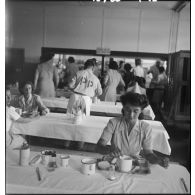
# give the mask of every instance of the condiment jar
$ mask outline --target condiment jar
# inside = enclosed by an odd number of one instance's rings
[[[28,144],[29,143],[23,143],[22,147],[20,149],[20,154],[19,165],[22,166],[28,166],[29,165],[30,153],[30,148]]]
[[[56,167],[57,169],[56,158],[56,154],[57,153],[53,152],[52,151],[50,161],[48,165],[48,170],[51,171],[55,170]]]

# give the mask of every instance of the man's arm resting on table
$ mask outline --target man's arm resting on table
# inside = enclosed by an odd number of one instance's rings
[[[168,158],[166,158],[162,159],[157,156],[152,150],[144,150],[144,155],[147,160],[152,164],[158,164],[163,167],[168,167]]]

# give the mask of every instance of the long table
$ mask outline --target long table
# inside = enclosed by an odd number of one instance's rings
[[[20,134],[50,138],[62,139],[74,141],[81,141],[91,143],[97,143],[102,133],[104,128],[108,122],[111,117],[90,116],[83,119],[83,121],[79,124],[73,124],[73,120],[65,114],[61,113],[50,113],[45,116],[41,116],[40,118],[29,123],[21,123],[15,122],[12,127],[12,131],[16,134]],[[166,130],[160,121],[147,120],[146,122],[150,124],[152,128],[153,144],[153,149],[160,152],[164,154],[170,155],[171,149],[168,140],[169,136]]]
[[[125,193],[141,193],[148,194],[152,193],[156,194],[167,193],[186,193],[186,190],[180,180],[182,177],[184,180],[189,194],[190,192],[190,175],[186,168],[177,164],[170,164],[168,168],[166,169],[157,165],[151,165],[150,167],[151,173],[146,175],[135,174],[116,172],[116,180],[112,181],[108,180],[108,171],[105,171],[96,169],[96,173],[93,175],[84,175],[81,171],[81,160],[87,156],[75,155],[70,155],[69,166],[66,168],[60,167],[59,158],[59,152],[57,155],[57,163],[58,167],[52,172],[48,172],[46,168],[41,164],[34,166],[30,166],[22,167],[18,165],[19,157],[19,150],[6,150],[6,193],[23,194],[42,194],[40,193],[49,194],[73,194],[71,193],[79,194],[100,193],[98,194],[116,193],[120,194]],[[35,172],[36,167],[39,167],[42,179],[40,182],[37,178],[36,171]],[[38,152],[31,152],[31,158],[38,154]]]
[[[91,114],[95,115],[96,114],[106,116],[117,116],[121,115],[122,104],[119,102],[109,102],[101,101],[97,103],[92,103],[91,108]],[[68,99],[64,97],[61,97],[57,98],[42,98],[43,103],[49,108],[65,109],[64,110],[65,113],[67,108],[68,102],[69,99]],[[153,111],[150,105],[149,105],[141,112],[145,115],[151,117],[154,121],[155,116]]]

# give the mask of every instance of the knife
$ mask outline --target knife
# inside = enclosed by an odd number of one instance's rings
[[[38,178],[39,181],[41,181],[41,177],[39,167],[36,167],[36,171]]]
[[[180,180],[184,187],[186,193],[187,191],[188,193],[188,189],[184,179],[182,178],[180,178]]]

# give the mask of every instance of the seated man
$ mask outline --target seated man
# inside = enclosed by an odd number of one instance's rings
[[[21,117],[16,111],[16,109],[14,107],[10,106],[11,99],[11,95],[10,88],[8,87],[6,87],[6,148],[17,148],[22,146],[26,141],[23,136],[14,134],[11,129],[12,125],[12,124],[15,120],[17,122],[24,123],[29,122],[39,117],[35,117],[34,119],[26,118]]]
[[[138,119],[139,116],[142,110],[148,105],[148,101],[145,95],[141,95],[137,93],[128,92],[121,96],[121,100],[123,107],[123,116],[110,119],[107,125],[104,129],[102,134],[97,144],[97,151],[104,154],[108,154],[112,157],[118,157],[124,155],[135,157],[139,155],[143,148],[143,153],[145,158],[151,163],[155,163],[159,164],[164,167],[168,166],[168,162],[161,159],[153,152],[152,145],[152,130],[150,125],[144,121]],[[111,148],[106,148],[107,143],[111,140]]]

